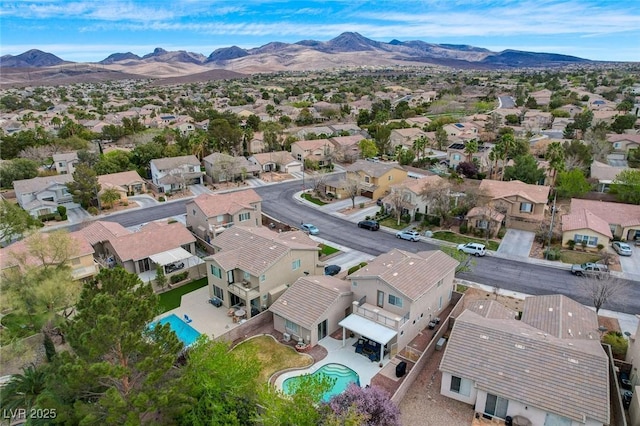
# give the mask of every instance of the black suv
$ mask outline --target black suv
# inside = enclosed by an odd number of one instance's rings
[[[380,226],[378,222],[374,220],[363,220],[365,221],[361,221],[357,224],[359,228],[369,229],[367,230],[375,231],[379,230]]]

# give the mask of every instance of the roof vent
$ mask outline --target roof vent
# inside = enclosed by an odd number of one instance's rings
[[[568,312],[567,315],[570,317],[572,317],[572,312]]]
[[[392,275],[395,277],[396,276],[398,276],[398,272],[394,272]]]
[[[519,349],[525,349],[525,346],[521,344],[515,344],[515,347]]]
[[[410,264],[408,265],[412,265],[415,263],[412,261],[408,263]]]
[[[480,335],[480,338],[485,340],[489,340],[489,336],[485,335]]]
[[[548,311],[549,309],[549,312],[553,312],[553,307],[549,307]]]
[[[572,358],[568,358],[568,360],[570,363],[579,364],[579,361],[576,359]]]
[[[282,303],[285,307],[287,305],[287,301],[285,300],[283,300]]]

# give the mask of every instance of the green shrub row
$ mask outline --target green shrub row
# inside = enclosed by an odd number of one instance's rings
[[[171,276],[170,279],[171,283],[174,284],[184,280],[187,279],[189,273],[188,271],[184,271],[184,272],[179,273]]]

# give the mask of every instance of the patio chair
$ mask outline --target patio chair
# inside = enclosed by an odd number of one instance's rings
[[[191,323],[192,321],[192,319],[186,314],[184,314],[184,321],[187,323]]]

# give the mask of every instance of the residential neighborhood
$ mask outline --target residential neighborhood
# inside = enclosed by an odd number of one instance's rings
[[[348,377],[364,392],[379,388],[407,425],[431,416],[441,424],[576,425],[640,425],[639,323],[640,293],[640,98],[627,89],[638,82],[637,74],[619,69],[549,71],[542,73],[475,71],[433,73],[425,67],[400,78],[398,70],[373,68],[323,74],[305,73],[155,86],[136,80],[30,87],[3,87],[0,95],[2,230],[0,255],[4,300],[0,305],[3,385],[31,370],[73,361],[94,365],[79,325],[93,324],[111,342],[105,318],[122,308],[118,318],[142,353],[164,360],[166,369],[156,374],[170,383],[171,368],[202,379],[189,365],[200,365],[213,378],[217,368],[237,369],[238,377],[254,377],[241,358],[263,367],[248,388],[277,390],[276,395],[291,395],[292,383],[329,370],[328,377]],[[322,401],[354,391],[323,384]],[[109,386],[86,385],[95,392],[108,393]],[[217,350],[228,355],[223,364],[213,353]],[[165,412],[165,424],[181,416]],[[79,378],[59,369],[69,383]],[[108,376],[92,370],[98,382]],[[234,355],[253,343],[257,348]]]

